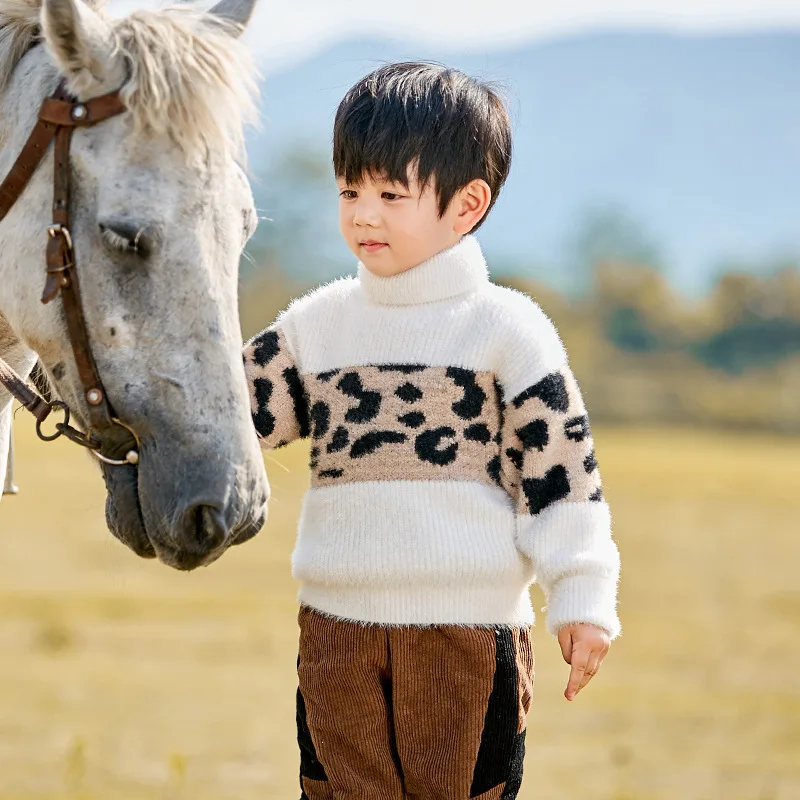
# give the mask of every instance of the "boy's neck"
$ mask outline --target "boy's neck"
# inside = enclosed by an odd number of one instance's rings
[[[374,303],[384,305],[411,305],[436,302],[475,291],[488,281],[487,266],[477,239],[468,234],[452,247],[442,251],[416,266],[392,277],[381,277],[370,273],[362,263],[358,263],[358,278],[366,294]]]

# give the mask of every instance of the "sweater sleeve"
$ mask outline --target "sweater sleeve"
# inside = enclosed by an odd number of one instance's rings
[[[514,503],[517,516],[517,546],[533,561],[540,585],[547,598],[547,629],[554,634],[565,624],[583,622],[600,626],[613,638],[620,634],[620,624],[616,612],[619,554],[611,534],[610,512],[604,497],[586,408],[555,329],[537,305],[528,311],[539,315],[535,325],[517,331],[517,335],[532,337],[507,350],[516,354],[514,363],[498,374],[505,397],[501,441],[501,461],[504,484]]]
[[[245,344],[243,351],[244,366],[250,393],[252,417],[261,446],[266,450],[278,448],[296,439],[307,437],[309,432],[308,403],[300,372],[285,332],[280,321],[257,335]]]

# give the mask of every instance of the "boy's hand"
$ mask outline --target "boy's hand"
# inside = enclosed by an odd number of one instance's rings
[[[566,699],[572,701],[577,694],[591,679],[597,672],[610,646],[610,640],[606,631],[594,625],[583,623],[564,625],[558,632],[557,637],[565,661],[572,666],[565,694]]]

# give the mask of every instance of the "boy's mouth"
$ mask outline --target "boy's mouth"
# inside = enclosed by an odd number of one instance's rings
[[[387,243],[371,240],[361,241],[360,243],[363,248],[369,253],[373,253],[378,251],[384,248],[384,247],[388,247]]]

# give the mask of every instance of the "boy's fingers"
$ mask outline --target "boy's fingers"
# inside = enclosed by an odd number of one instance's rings
[[[568,700],[572,700],[580,689],[584,684],[582,683],[588,664],[590,652],[587,648],[577,647],[572,652],[570,677],[565,692],[565,696]]]
[[[571,662],[573,646],[572,639],[572,630],[568,627],[562,627],[558,632],[557,636],[564,660],[568,664],[572,663]]]
[[[584,673],[578,691],[584,687],[598,671],[602,660],[602,657],[599,652],[592,652],[588,660],[586,670]]]

